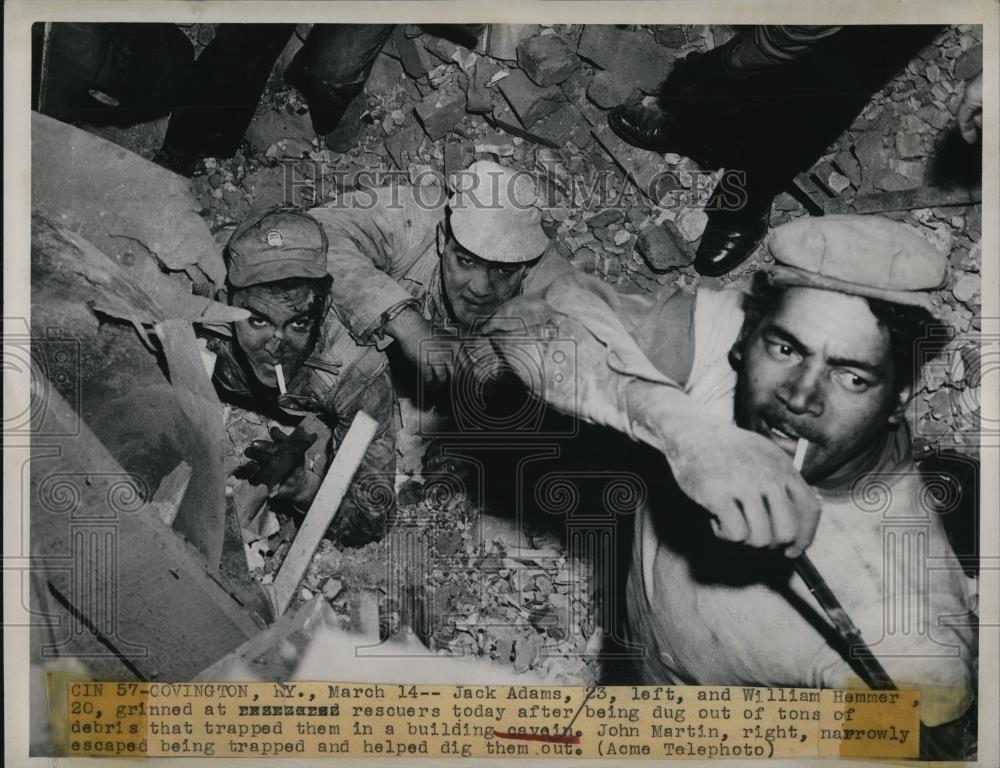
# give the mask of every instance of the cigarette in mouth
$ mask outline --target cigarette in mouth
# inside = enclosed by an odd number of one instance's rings
[[[803,466],[806,453],[810,443],[804,438],[800,438],[798,441],[793,461],[793,465],[797,471],[801,471]]]
[[[283,372],[282,364],[277,364],[275,367],[275,371],[279,393],[283,395],[287,394],[286,384]]]

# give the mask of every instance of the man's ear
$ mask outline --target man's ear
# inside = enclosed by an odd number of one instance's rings
[[[447,237],[444,223],[442,222],[436,226],[436,242],[438,254],[443,256],[447,242]]]
[[[896,405],[888,418],[888,423],[894,425],[899,424],[904,418],[905,410],[913,395],[913,387],[910,385],[906,385],[898,392]]]
[[[728,354],[728,360],[732,368],[738,371],[743,363],[744,350],[747,339],[745,333],[742,332],[731,348]]]

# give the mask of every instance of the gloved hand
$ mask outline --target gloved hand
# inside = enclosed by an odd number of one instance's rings
[[[287,434],[275,426],[270,429],[271,440],[254,440],[244,453],[250,459],[248,479],[252,486],[261,484],[276,490],[275,497],[295,500],[307,489],[303,487],[306,483],[308,471],[304,464],[306,452],[317,439],[317,435],[297,427],[291,434]]]

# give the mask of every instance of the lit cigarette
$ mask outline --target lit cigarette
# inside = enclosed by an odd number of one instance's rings
[[[801,471],[803,466],[807,449],[808,449],[809,443],[805,438],[800,438],[798,441],[793,461],[793,465],[797,471]]]
[[[275,371],[279,393],[283,395],[287,394],[286,384],[283,372],[282,364],[277,364],[275,367]]]

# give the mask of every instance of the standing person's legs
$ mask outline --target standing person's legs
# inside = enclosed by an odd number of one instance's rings
[[[198,157],[230,157],[234,155],[253,116],[274,63],[287,43],[295,27],[290,24],[220,24],[214,38],[195,61],[193,77],[180,106],[172,112],[163,146],[155,159],[161,164],[184,175],[191,175]]]
[[[801,58],[761,75],[747,90],[746,98],[733,107],[737,129],[729,135],[726,164],[727,173],[740,173],[743,196],[732,194],[733,182],[715,191],[706,206],[709,221],[699,247],[694,267],[703,275],[723,275],[747,259],[766,233],[773,198],[790,185],[795,175],[809,168],[847,129],[879,89],[900,70],[934,37],[941,27],[923,26],[865,26],[845,28]]]
[[[366,104],[363,92],[363,86],[382,47],[391,34],[395,24],[321,24],[314,26],[305,44],[290,66],[285,78],[305,95],[309,103],[311,119],[316,133],[325,137],[327,145],[335,151],[346,151],[356,144],[360,129],[359,120]]]

